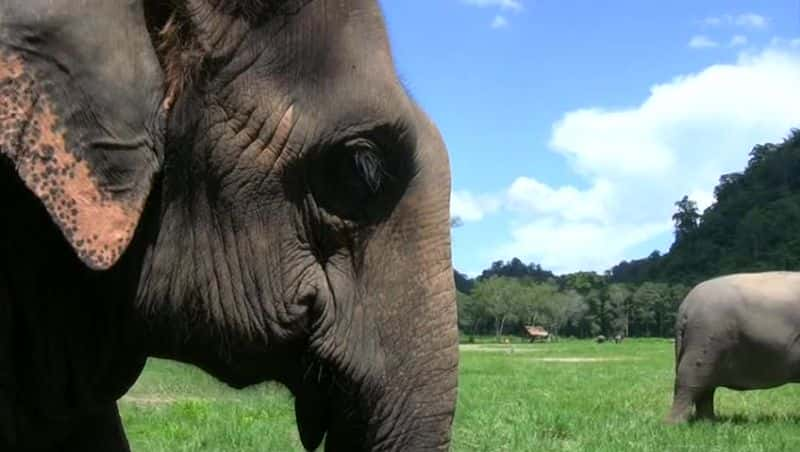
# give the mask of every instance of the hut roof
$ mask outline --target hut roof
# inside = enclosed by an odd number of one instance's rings
[[[549,334],[544,328],[537,326],[525,326],[525,329],[529,336],[536,336],[545,337],[549,335]]]

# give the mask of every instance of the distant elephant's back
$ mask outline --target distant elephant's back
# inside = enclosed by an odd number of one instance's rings
[[[680,308],[679,316],[685,317],[688,331],[696,335],[711,337],[723,350],[730,346],[740,349],[746,345],[753,348],[752,354],[764,357],[769,356],[783,361],[787,344],[798,335],[800,323],[800,273],[782,272],[736,274],[713,279],[700,284],[689,293]]]
[[[712,279],[702,282],[697,285],[686,295],[679,308],[679,318],[682,316],[692,319],[710,312],[715,317],[726,311],[731,307],[741,303],[742,296],[735,284],[731,284],[731,278],[727,276]]]
[[[741,330],[743,300],[736,287],[729,282],[726,277],[704,281],[693,288],[684,299],[679,308],[676,320],[676,361],[680,361],[684,349],[698,347],[713,347],[720,353],[736,340]]]

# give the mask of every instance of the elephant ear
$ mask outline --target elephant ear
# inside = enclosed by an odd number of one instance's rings
[[[10,161],[20,179],[38,198],[82,261],[92,269],[105,270],[116,263],[132,239],[161,160],[162,115],[160,111],[163,77],[148,33],[142,1],[118,0],[82,0],[80,9],[70,0],[4,0],[0,6],[0,154]]]

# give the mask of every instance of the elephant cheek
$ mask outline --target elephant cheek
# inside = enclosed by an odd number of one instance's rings
[[[10,159],[24,183],[41,201],[56,224],[84,262],[93,269],[105,269],[114,264],[130,241],[143,206],[143,199],[132,201],[116,199],[108,191],[101,188],[86,160],[82,159],[75,151],[80,148],[80,140],[70,140],[49,97],[37,87],[36,78],[18,55],[0,50],[0,153]]]

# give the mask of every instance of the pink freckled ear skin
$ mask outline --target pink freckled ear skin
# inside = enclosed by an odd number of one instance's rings
[[[37,87],[37,81],[33,71],[26,71],[25,61],[20,56],[0,50],[0,153],[12,161],[22,181],[41,201],[81,260],[93,270],[106,270],[115,264],[131,241],[143,209],[146,194],[112,194],[104,188],[88,162],[80,158],[75,149],[71,149],[51,99]]]

